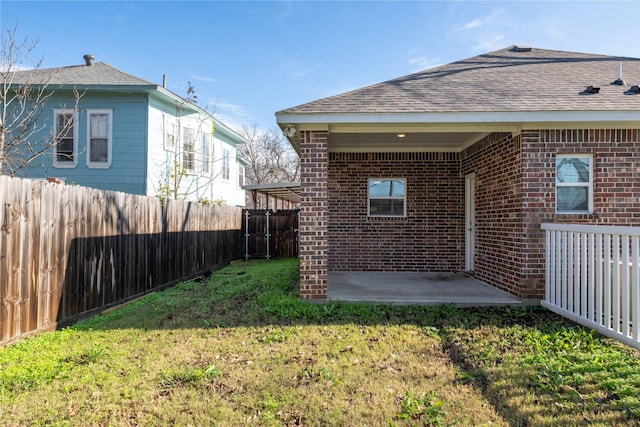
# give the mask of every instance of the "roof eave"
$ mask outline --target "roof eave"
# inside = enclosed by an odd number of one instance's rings
[[[497,124],[572,123],[607,123],[611,122],[640,123],[640,110],[591,110],[587,111],[506,111],[484,112],[435,112],[393,113],[276,113],[276,120],[282,129],[289,125],[294,125],[302,129],[306,128],[310,125],[329,125],[346,124],[373,125],[396,124],[448,124],[457,126],[461,124]]]

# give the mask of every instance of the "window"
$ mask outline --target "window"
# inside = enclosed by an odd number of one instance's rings
[[[230,153],[228,149],[223,149],[222,168],[222,178],[225,180],[229,180],[230,174]]]
[[[60,168],[74,168],[77,164],[77,116],[73,110],[54,110],[54,138],[55,142],[54,149],[54,166]]]
[[[573,155],[556,155],[556,211],[560,213],[593,213],[593,188],[592,170],[593,158],[589,155],[571,154]]]
[[[112,119],[112,112],[109,110],[88,110],[88,131],[87,164],[89,167],[108,168],[111,164],[111,157],[112,135],[111,129]]]
[[[406,179],[379,179],[368,179],[368,216],[404,217],[406,214],[406,205],[405,201],[406,193],[405,189]]]
[[[238,184],[240,187],[244,185],[245,175],[245,167],[244,165],[239,163],[238,166]]]
[[[211,135],[203,132],[202,137],[202,151],[201,149],[202,157],[202,173],[209,175],[211,171],[211,159],[210,150],[211,142],[210,144],[211,139]]]
[[[194,161],[195,139],[195,133],[193,129],[185,128],[183,130],[183,166],[186,170],[190,171],[194,171]]]
[[[166,151],[175,151],[176,145],[176,123],[169,123],[165,125],[165,135],[164,142]]]

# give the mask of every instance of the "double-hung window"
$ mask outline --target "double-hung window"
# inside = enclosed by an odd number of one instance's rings
[[[244,185],[245,177],[245,167],[243,164],[239,163],[238,164],[238,186],[241,187]]]
[[[211,156],[210,152],[211,142],[211,135],[207,133],[203,133],[201,142],[202,146],[201,152],[202,160],[202,170],[203,174],[209,175],[211,172]]]
[[[188,171],[194,171],[195,143],[195,130],[188,128],[183,128],[183,167]]]
[[[56,109],[54,112],[54,127],[53,131],[55,144],[54,147],[54,166],[58,168],[71,168],[76,167],[77,163],[78,132],[77,115],[74,110]]]
[[[556,211],[559,213],[593,213],[593,156],[584,154],[560,154],[556,156]]]
[[[88,110],[87,113],[88,120],[87,135],[87,166],[93,168],[107,168],[111,166],[112,148],[112,110]]]
[[[406,216],[406,180],[397,178],[372,178],[368,180],[368,216],[394,217],[402,217]]]
[[[174,152],[176,147],[176,124],[169,122],[165,123],[164,146],[165,150]]]
[[[222,168],[222,179],[225,180],[229,180],[230,174],[230,151],[227,149],[223,149]]]

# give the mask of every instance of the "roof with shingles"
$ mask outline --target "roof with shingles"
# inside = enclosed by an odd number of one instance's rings
[[[39,80],[45,82],[49,85],[60,85],[65,86],[69,85],[80,86],[139,86],[156,87],[157,85],[148,81],[124,72],[104,62],[98,62],[91,65],[78,65],[16,72],[13,83],[18,84],[23,83],[24,79],[28,78],[32,83],[37,84]]]
[[[539,49],[524,51],[513,46],[420,72],[279,111],[277,114],[344,113],[409,113],[478,112],[581,111],[640,111],[640,94],[634,94],[629,89],[634,85],[640,85],[640,59]],[[612,84],[618,77],[618,65],[622,64],[624,85]],[[596,94],[585,93],[586,86],[599,86],[601,91]]]

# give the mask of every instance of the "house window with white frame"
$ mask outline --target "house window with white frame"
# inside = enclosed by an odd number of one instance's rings
[[[188,128],[183,128],[183,167],[188,171],[194,171],[195,144],[195,130]]]
[[[229,180],[230,174],[230,151],[227,149],[223,149],[222,164],[222,179],[225,180]]]
[[[593,213],[593,156],[586,154],[558,154],[556,157],[556,213]]]
[[[209,175],[211,172],[211,156],[210,152],[211,142],[211,135],[207,133],[203,133],[201,142],[202,146],[201,150],[202,164],[202,170],[203,174]]]
[[[112,110],[87,110],[88,123],[87,130],[88,135],[87,140],[87,163],[88,167],[97,168],[107,168],[111,166],[112,146]]]
[[[77,151],[78,143],[77,138],[78,134],[77,123],[77,114],[72,110],[54,110],[54,127],[53,131],[54,137],[54,166],[58,168],[72,168],[77,166]]]
[[[238,164],[238,186],[241,187],[244,185],[245,177],[245,167],[243,164],[239,163]]]
[[[406,216],[406,179],[402,178],[370,178],[368,181],[368,216],[393,217],[402,217]]]
[[[175,151],[176,145],[176,123],[165,123],[165,135],[164,142],[166,151]]]

